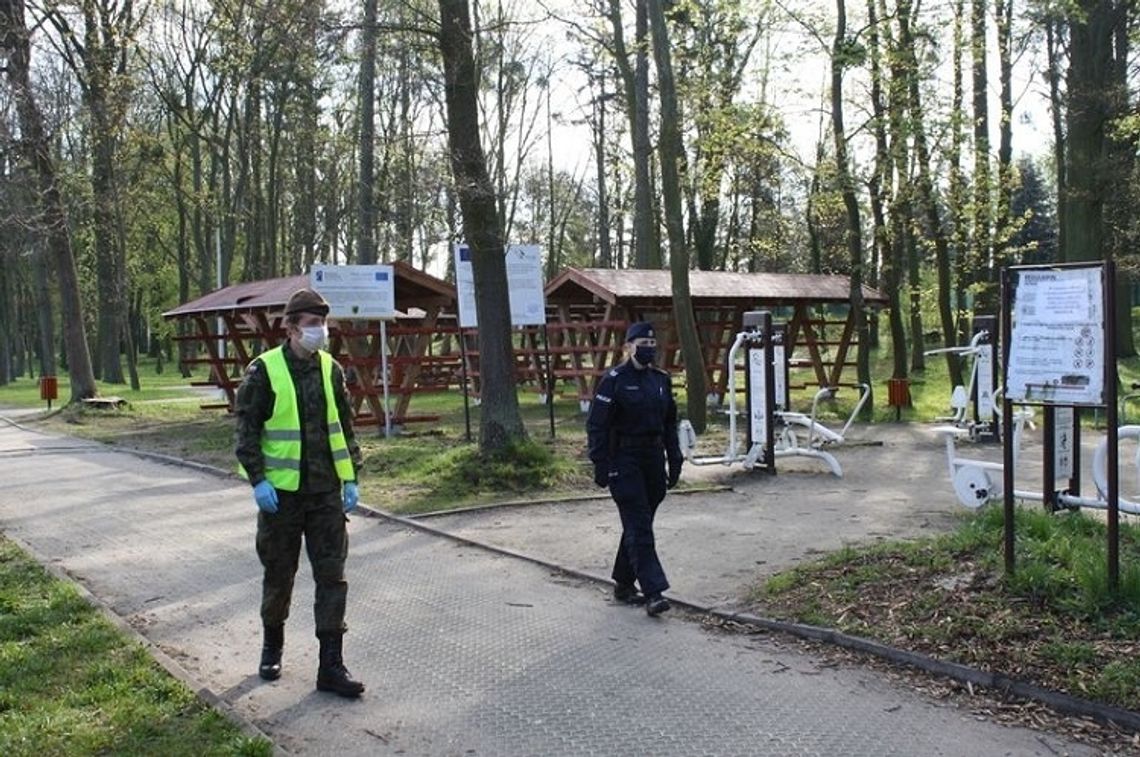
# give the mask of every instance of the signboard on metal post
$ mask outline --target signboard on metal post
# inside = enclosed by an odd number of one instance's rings
[[[1012,305],[1012,327],[1006,383],[1006,396],[1013,401],[1047,402],[1057,404],[1104,405],[1105,315],[1101,267],[1081,267],[1015,271],[1016,279]]]
[[[311,285],[330,305],[329,317],[347,320],[380,320],[380,352],[383,393],[385,435],[391,437],[391,421],[386,321],[395,318],[395,278],[393,265],[338,265],[314,264],[310,270]]]
[[[505,258],[512,327],[545,325],[545,303],[541,248],[536,245],[509,245],[505,251]],[[477,328],[478,324],[475,301],[475,291],[470,248],[465,244],[457,244],[454,249],[454,259],[460,328]]]
[[[1079,474],[1079,428],[1072,409],[1088,406],[1104,408],[1106,419],[1106,480],[1104,496],[1107,519],[1107,568],[1109,588],[1114,591],[1119,587],[1119,540],[1118,421],[1115,332],[1115,268],[1112,260],[1103,262],[1010,267],[1002,271],[1003,334],[1008,335],[1004,373],[1005,394],[1002,402],[1003,450],[1003,475],[1005,518],[1004,545],[1006,572],[1014,572],[1014,458],[1011,440],[1013,404],[1040,404],[1046,407],[1045,481],[1047,506],[1055,506],[1055,480],[1069,472],[1074,481]]]
[[[510,245],[505,248],[505,260],[511,323],[512,327],[543,326],[545,360],[548,380],[543,392],[550,409],[551,436],[554,437],[553,384],[546,321],[545,299],[541,248],[537,245]],[[456,244],[453,248],[459,325],[460,329],[477,328],[478,324],[471,248],[466,244]]]

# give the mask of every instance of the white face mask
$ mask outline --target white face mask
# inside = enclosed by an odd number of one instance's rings
[[[300,327],[300,334],[299,345],[306,350],[310,352],[315,352],[319,349],[324,346],[328,338],[328,329],[327,325],[322,325],[318,326],[312,326]]]

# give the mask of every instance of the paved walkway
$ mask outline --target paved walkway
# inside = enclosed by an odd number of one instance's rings
[[[80,440],[45,436],[0,423],[0,528],[73,576],[185,669],[193,683],[212,692],[270,735],[283,750],[301,754],[512,755],[1044,755],[1097,753],[1049,734],[992,724],[898,686],[872,670],[839,668],[768,637],[719,634],[676,614],[652,621],[641,610],[612,605],[603,587],[557,575],[532,564],[374,518],[352,517],[347,663],[369,689],[359,702],[315,692],[316,642],[312,635],[311,582],[303,566],[296,588],[294,613],[287,628],[284,678],[266,685],[255,676],[260,634],[257,612],[260,569],[253,551],[254,509],[247,486],[180,467],[153,462]]]

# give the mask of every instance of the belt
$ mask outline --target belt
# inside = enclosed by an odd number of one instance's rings
[[[623,435],[618,437],[618,448],[664,448],[662,435],[656,434],[654,435]]]

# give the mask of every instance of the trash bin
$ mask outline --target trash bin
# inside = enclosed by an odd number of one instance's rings
[[[895,409],[896,416],[896,420],[901,419],[901,409],[905,407],[910,407],[912,403],[909,391],[909,380],[906,378],[892,378],[888,380],[888,405]]]
[[[46,400],[48,404],[48,408],[51,409],[51,402],[58,398],[58,381],[56,376],[52,375],[42,375],[39,381],[41,399]]]

